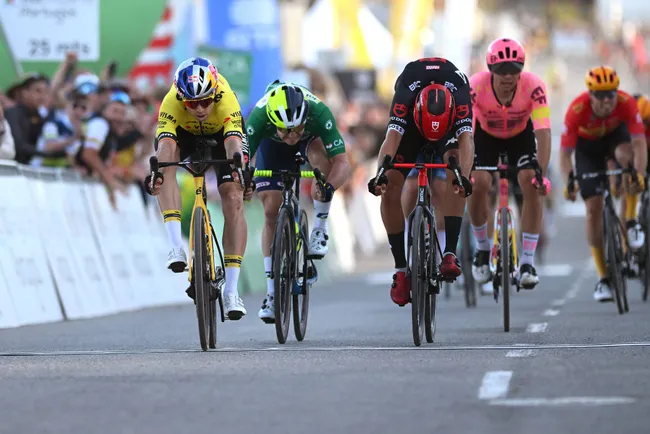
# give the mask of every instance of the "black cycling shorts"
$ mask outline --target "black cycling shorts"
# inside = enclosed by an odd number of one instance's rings
[[[494,137],[483,130],[477,119],[474,131],[475,157],[474,162],[474,166],[497,166],[500,153],[506,151],[509,165],[516,167],[516,171],[533,167],[533,161],[536,160],[537,148],[537,144],[532,122],[529,118],[526,128],[520,133],[515,136],[506,139]]]
[[[217,146],[212,147],[209,157],[212,159],[226,159],[226,153],[224,143],[223,130],[212,135],[204,136],[196,136],[188,132],[180,127],[176,127],[176,140],[180,150],[180,162],[187,159],[194,160],[204,159],[205,157],[197,147],[197,141],[203,139],[208,139],[216,141]],[[231,165],[227,164],[221,164],[216,168],[216,172],[218,185],[229,182],[233,182],[233,169]],[[157,152],[158,149],[158,139],[154,143],[154,147]]]
[[[631,137],[626,124],[622,124],[604,137],[592,140],[579,137],[576,143],[575,152],[576,173],[579,175],[583,173],[594,172],[606,170],[607,166],[607,159],[614,159],[614,153],[617,146],[631,142]],[[581,197],[585,199],[603,194],[602,186],[603,178],[592,178],[578,181]]]
[[[310,136],[300,140],[296,145],[290,145],[284,142],[279,142],[269,138],[265,138],[260,141],[256,156],[256,169],[261,170],[295,170],[295,154],[299,151],[308,163],[307,153],[309,146],[316,136]],[[275,176],[273,177],[255,177],[254,180],[258,192],[266,191],[270,190],[281,191],[284,186],[281,176]]]
[[[424,161],[424,154],[430,157],[430,161],[443,157],[447,150],[458,149],[458,141],[454,140],[455,136],[455,129],[452,128],[451,132],[439,141],[431,142],[423,137],[415,125],[411,124],[406,130],[401,140],[400,144],[393,160],[394,163],[412,163]],[[411,169],[393,169],[400,172],[405,179],[411,170]]]

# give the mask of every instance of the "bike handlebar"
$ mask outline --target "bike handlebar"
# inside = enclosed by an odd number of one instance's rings
[[[233,154],[233,159],[222,159],[200,160],[169,162],[160,162],[156,156],[151,156],[149,160],[150,168],[150,172],[154,173],[159,171],[160,168],[175,166],[187,168],[189,166],[195,164],[208,164],[212,165],[225,164],[230,164],[235,166],[235,168],[243,168],[242,159],[242,155],[238,152]]]
[[[391,163],[392,157],[389,155],[385,155],[382,164],[378,170],[375,179],[375,187],[377,186],[377,182],[382,175],[387,171],[394,168],[415,168],[419,170],[442,168],[449,170],[453,172],[459,185],[463,186],[459,166],[456,157],[452,156],[449,157],[449,164],[431,163]]]

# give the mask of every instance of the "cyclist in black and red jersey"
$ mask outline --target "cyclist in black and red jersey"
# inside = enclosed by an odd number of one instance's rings
[[[448,164],[449,156],[455,156],[460,162],[461,174],[469,175],[473,163],[474,151],[472,136],[472,114],[470,92],[467,76],[452,63],[444,58],[423,58],[407,64],[395,83],[395,89],[386,136],[377,159],[381,165],[385,156],[390,155],[395,162],[415,162],[418,157],[422,159],[423,155],[443,156],[444,162]],[[410,169],[394,169],[388,171],[378,179],[371,179],[368,185],[370,193],[377,195],[381,194],[381,213],[395,263],[395,271],[390,293],[392,300],[402,307],[410,301],[410,284],[405,273],[407,266],[404,239],[405,222],[401,202],[402,188]],[[444,278],[452,280],[460,275],[461,269],[455,254],[465,207],[465,198],[471,194],[471,185],[466,176],[462,176],[462,186],[457,184],[455,177],[447,176],[448,184],[444,206],[437,208],[444,216],[446,232],[445,250],[440,270]]]

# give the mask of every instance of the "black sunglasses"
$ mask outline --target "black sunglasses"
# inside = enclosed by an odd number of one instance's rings
[[[593,96],[597,99],[603,101],[601,100],[609,99],[613,99],[617,96],[617,92],[616,90],[613,90],[609,91],[592,91],[591,94]]]
[[[496,64],[489,66],[489,71],[497,75],[503,76],[508,75],[516,75],[520,73],[523,69],[523,64],[516,62],[505,62]]]

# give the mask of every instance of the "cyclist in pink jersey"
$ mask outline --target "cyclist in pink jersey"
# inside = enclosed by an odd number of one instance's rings
[[[501,152],[506,152],[509,165],[516,169],[518,181],[523,194],[523,203],[521,220],[522,238],[522,252],[519,273],[521,286],[526,289],[533,289],[539,281],[534,264],[535,251],[542,226],[542,201],[540,195],[546,195],[549,184],[545,178],[544,185],[538,189],[532,184],[535,174],[535,168],[538,164],[543,174],[546,178],[551,149],[550,110],[547,104],[546,85],[537,75],[523,71],[525,56],[523,47],[514,39],[500,38],[490,44],[486,58],[489,71],[476,73],[470,78],[471,94],[474,117],[475,166],[496,166]],[[489,266],[490,240],[487,222],[493,203],[488,198],[492,183],[491,172],[477,171],[472,174],[475,181],[473,193],[468,202],[468,209],[477,246],[472,269],[475,279],[483,284],[492,278]]]

